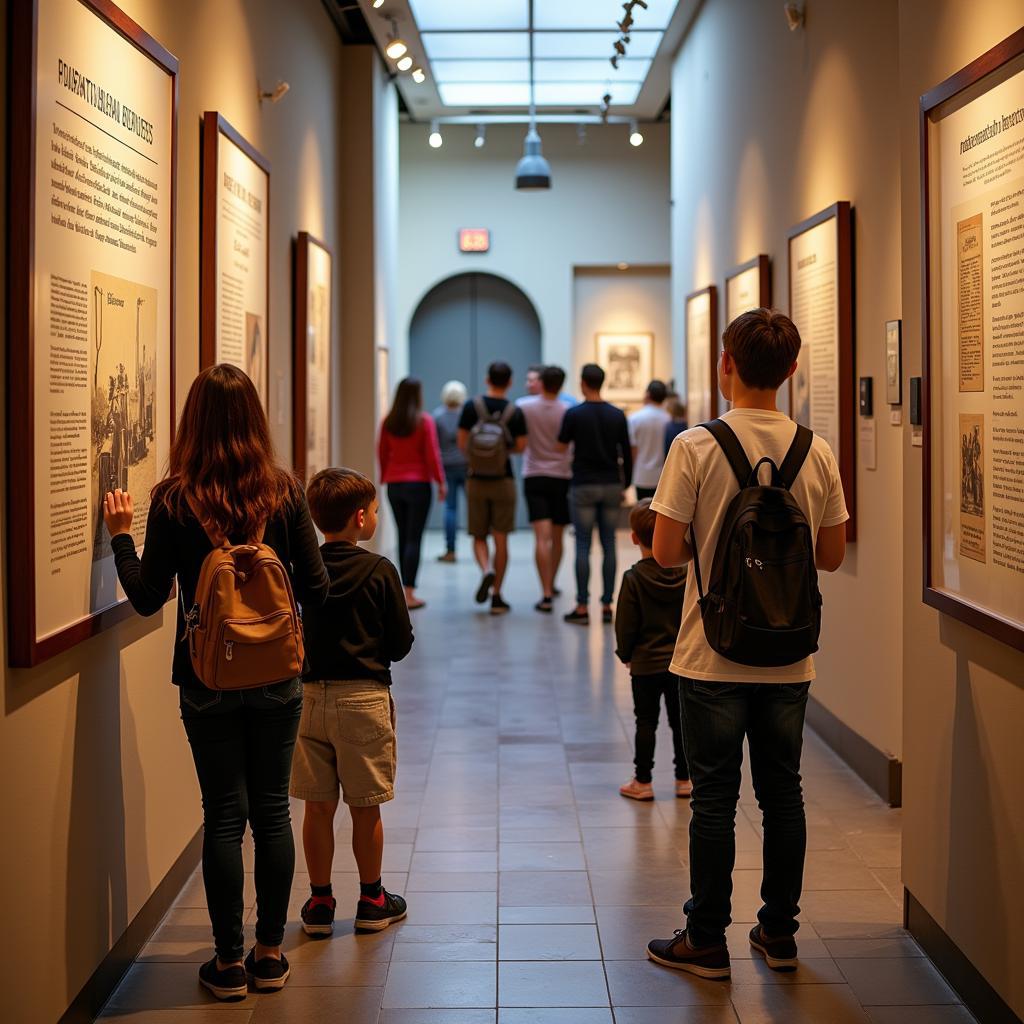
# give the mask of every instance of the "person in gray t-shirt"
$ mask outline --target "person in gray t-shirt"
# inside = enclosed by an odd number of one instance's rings
[[[435,409],[433,415],[436,424],[442,462],[447,484],[447,493],[444,516],[446,552],[438,557],[439,562],[452,563],[456,562],[456,541],[459,491],[465,487],[467,472],[466,457],[457,445],[457,431],[460,414],[467,397],[467,388],[463,383],[453,380],[445,384],[441,392],[442,405]]]

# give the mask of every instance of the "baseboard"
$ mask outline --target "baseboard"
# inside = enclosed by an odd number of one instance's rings
[[[806,716],[807,723],[840,758],[892,807],[900,807],[902,803],[902,764],[899,759],[879,749],[844,723],[812,695],[808,701]]]
[[[908,890],[904,890],[904,925],[979,1022],[986,1024],[1021,1024],[1021,1020],[922,905]]]
[[[201,860],[202,834],[201,828],[188,844],[166,875],[72,1002],[60,1019],[59,1024],[91,1024],[137,957]]]

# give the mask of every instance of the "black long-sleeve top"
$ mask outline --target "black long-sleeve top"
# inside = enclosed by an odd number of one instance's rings
[[[186,688],[205,688],[193,671],[185,637],[184,610],[193,606],[201,565],[213,548],[199,520],[190,512],[180,521],[172,516],[160,502],[150,506],[142,557],[138,557],[131,535],[124,534],[113,537],[111,541],[120,582],[134,609],[144,617],[158,613],[167,600],[176,577],[181,594],[177,612],[177,627],[172,668],[172,682]],[[289,573],[296,599],[306,613],[326,600],[329,582],[304,496],[299,495],[268,522],[262,541],[274,549]],[[230,537],[230,543],[245,543],[241,539]]]

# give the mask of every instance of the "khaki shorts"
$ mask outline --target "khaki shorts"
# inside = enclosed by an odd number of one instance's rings
[[[293,761],[290,792],[293,797],[309,801],[337,801],[340,787],[345,804],[352,806],[371,806],[393,800],[396,765],[395,708],[388,686],[372,681],[305,682],[302,714]]]
[[[491,532],[507,534],[515,531],[516,491],[514,479],[510,477],[500,479],[484,479],[470,478],[467,482],[468,530],[469,535],[475,538],[484,538]]]

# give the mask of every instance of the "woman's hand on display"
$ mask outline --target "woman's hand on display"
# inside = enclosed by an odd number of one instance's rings
[[[130,533],[133,517],[133,505],[130,493],[117,489],[106,494],[103,505],[103,517],[108,531],[111,537]]]

